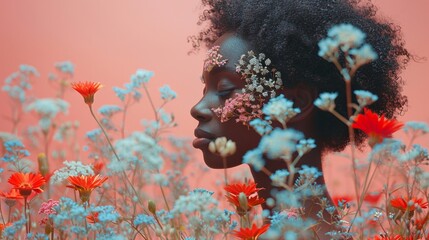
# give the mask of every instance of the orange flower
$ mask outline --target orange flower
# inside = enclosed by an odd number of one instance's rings
[[[352,197],[348,196],[333,196],[332,199],[333,204],[337,207],[339,206],[339,202],[343,206],[347,205],[345,204],[350,202],[354,199]]]
[[[98,217],[99,213],[98,212],[94,212],[92,213],[86,217],[88,222],[89,223],[94,224],[99,222],[99,218]]]
[[[404,124],[393,119],[391,120],[385,118],[383,114],[380,118],[380,116],[370,110],[365,108],[364,110],[364,114],[358,114],[354,121],[352,125],[353,128],[361,130],[366,133],[369,137],[368,143],[372,148],[376,144],[382,142],[384,138],[391,138],[393,133],[399,130]]]
[[[40,188],[46,182],[44,178],[41,174],[37,173],[38,174],[32,173],[25,173],[17,172],[13,174],[12,174],[8,181],[11,184],[15,186],[12,188],[19,190],[19,192],[22,196],[27,197],[31,194],[32,190],[33,192],[40,193],[44,191]]]
[[[415,210],[416,206],[417,205],[418,205],[422,208],[426,208],[429,206],[428,202],[423,202],[423,199],[421,198],[411,198],[409,201],[408,198],[398,197],[399,198],[392,199],[390,202],[391,206],[400,210],[404,212],[408,210],[409,211],[411,212]]]
[[[9,222],[10,223],[0,224],[0,237],[2,237],[2,233],[4,229],[8,227],[13,225],[13,224]]]
[[[69,175],[68,180],[72,185],[68,185],[67,187],[72,188],[75,190],[79,191],[80,197],[83,202],[85,202],[89,201],[89,198],[92,191],[97,187],[101,186],[108,178],[109,177],[100,177],[99,175],[95,175],[87,176],[81,175],[79,176],[70,176]]]
[[[252,181],[247,184],[238,183],[234,184],[230,184],[224,187],[224,188],[228,193],[226,197],[227,197],[228,201],[235,205],[237,208],[242,210],[246,211],[255,206],[263,203],[266,201],[262,198],[258,198],[257,192],[264,188],[256,188],[256,184]],[[243,209],[243,204],[242,202],[240,206],[240,201],[239,197],[240,193],[244,193],[245,196],[247,201],[247,208]]]
[[[270,225],[268,224],[264,225],[260,228],[256,228],[258,227],[254,224],[253,223],[252,228],[240,228],[240,230],[239,231],[235,231],[234,230],[233,235],[243,240],[257,240],[259,236],[266,232],[269,229]]]
[[[91,105],[94,101],[94,96],[97,91],[102,87],[101,83],[97,82],[92,82],[86,81],[88,82],[83,82],[71,83],[72,88],[78,92],[82,95],[86,104]]]
[[[10,189],[12,190],[8,193],[2,192],[0,192],[0,197],[7,198],[5,199],[10,199],[14,200],[23,199],[23,197],[19,192],[17,189]]]

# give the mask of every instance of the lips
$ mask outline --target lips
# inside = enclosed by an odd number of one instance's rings
[[[193,141],[193,146],[196,148],[200,148],[200,149],[204,148],[208,148],[207,147],[211,141],[213,141],[216,137],[212,134],[201,129],[198,128],[194,130],[194,134],[196,138]]]

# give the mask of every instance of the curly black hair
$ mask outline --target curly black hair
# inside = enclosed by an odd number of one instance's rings
[[[282,75],[283,80],[286,87],[292,87],[299,83],[303,83],[314,88],[318,92],[338,92],[336,111],[343,115],[347,116],[345,89],[345,83],[333,64],[318,56],[318,42],[326,36],[329,29],[335,25],[343,23],[352,24],[367,34],[366,42],[372,45],[378,55],[378,59],[360,68],[353,79],[352,88],[369,91],[378,96],[378,100],[367,108],[379,114],[383,114],[388,118],[394,118],[403,112],[407,104],[407,98],[402,93],[403,82],[400,76],[401,71],[412,57],[405,48],[399,27],[385,19],[376,16],[377,9],[371,2],[356,0],[202,0],[204,9],[197,24],[205,24],[205,28],[197,35],[193,37],[194,49],[198,49],[200,43],[204,43],[209,48],[222,34],[233,31],[248,41],[255,47],[255,51],[264,53],[270,58]],[[318,110],[317,121],[319,132],[317,138],[319,147],[324,150],[340,151],[349,143],[348,128],[330,113]],[[357,144],[361,144],[367,136],[359,130],[355,135]]]

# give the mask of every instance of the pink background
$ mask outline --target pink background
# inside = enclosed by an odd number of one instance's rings
[[[52,89],[46,85],[49,72],[55,72],[54,63],[67,60],[75,64],[75,81],[100,81],[105,87],[96,96],[95,109],[104,104],[119,104],[112,90],[112,86],[122,86],[138,68],[154,71],[155,75],[148,86],[155,99],[159,98],[158,88],[166,83],[178,93],[178,98],[165,108],[174,112],[179,126],[170,133],[175,135],[193,137],[193,130],[197,123],[189,114],[189,109],[198,101],[202,94],[200,79],[204,51],[196,55],[186,55],[192,46],[187,43],[187,37],[198,32],[196,22],[201,9],[198,0],[161,0],[157,1],[141,0],[114,1],[100,0],[75,0],[71,1],[43,0],[36,1],[28,0],[14,1],[0,0],[0,80],[4,80],[8,75],[17,70],[20,64],[28,64],[36,67],[42,75],[33,82],[34,88],[33,94],[39,97],[53,97]],[[391,19],[402,27],[404,38],[410,51],[420,57],[429,57],[429,33],[427,29],[429,4],[428,0],[378,0],[374,2],[379,8],[379,13]],[[412,62],[402,76],[406,82],[405,92],[409,98],[409,107],[407,113],[399,119],[403,121],[412,120],[429,122],[429,113],[425,97],[429,84],[425,73],[429,66],[427,61]],[[65,98],[72,102],[68,118],[79,120],[81,124],[80,132],[82,141],[85,132],[96,127],[95,123],[90,117],[80,95],[68,90]],[[346,191],[348,182],[343,175],[338,175],[338,170],[349,163],[336,157],[326,159],[326,174],[330,190],[338,192]],[[141,104],[132,106],[127,129],[129,134],[132,130],[141,129],[138,121],[142,118],[152,118],[152,112],[144,98]],[[10,114],[6,93],[0,91],[1,115]],[[12,125],[1,118],[0,123],[0,131],[10,131]],[[24,121],[35,122],[34,116],[26,115]],[[217,170],[210,170],[214,174],[222,173]],[[196,151],[195,156],[200,159],[200,154]]]

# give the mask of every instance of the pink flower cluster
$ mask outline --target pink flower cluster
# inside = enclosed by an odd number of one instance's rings
[[[225,122],[233,118],[236,118],[236,122],[243,122],[243,124],[247,123],[253,119],[262,117],[262,112],[260,104],[252,102],[252,95],[248,93],[243,93],[241,94],[237,93],[234,97],[226,100],[224,106],[221,106],[212,110],[215,114],[219,116],[221,122]]]
[[[237,122],[241,122],[245,125],[249,125],[250,121],[257,118],[262,118],[263,114],[261,109],[264,103],[265,103],[270,99],[276,97],[278,91],[282,86],[281,74],[271,66],[271,60],[265,57],[265,54],[261,53],[257,55],[252,51],[248,51],[247,55],[243,54],[236,66],[236,71],[245,82],[245,86],[242,90],[242,94],[237,94],[232,98],[226,100],[224,105],[217,108],[213,108],[212,111],[220,118],[221,122],[225,122],[235,117]]]
[[[229,59],[221,59],[224,57],[219,53],[220,47],[221,46],[214,46],[209,50],[208,50],[206,58],[204,62],[204,69],[205,71],[210,72],[215,66],[220,67],[226,64],[228,60]]]

